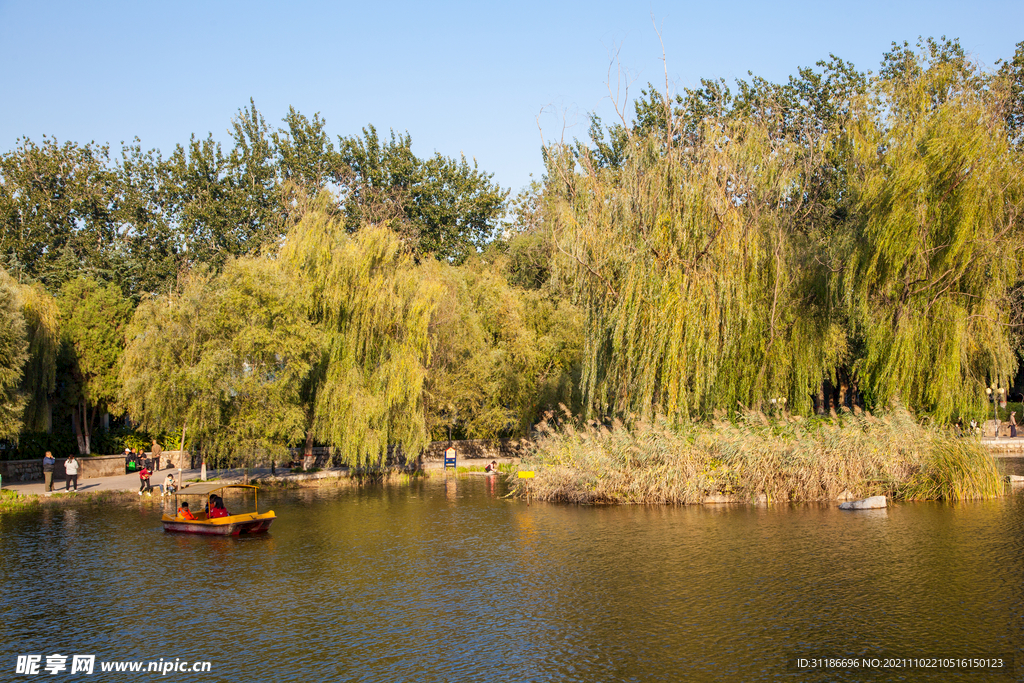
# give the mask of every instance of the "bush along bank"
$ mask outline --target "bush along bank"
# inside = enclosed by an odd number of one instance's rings
[[[519,469],[536,471],[535,479],[512,479],[513,495],[526,495],[541,500],[580,503],[662,504],[694,504],[722,494],[739,500],[781,502],[834,500],[846,491],[858,498],[880,495],[907,500],[966,500],[999,496],[1004,488],[1000,467],[975,438],[958,438],[946,429],[923,424],[902,408],[877,416],[864,411],[832,418],[783,417],[771,420],[759,413],[746,413],[738,421],[674,426],[662,419],[627,427],[623,423],[546,426]]]

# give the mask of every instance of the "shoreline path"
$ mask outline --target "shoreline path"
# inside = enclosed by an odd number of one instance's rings
[[[269,468],[254,468],[249,475],[250,483],[259,484],[261,480],[280,481],[299,481],[345,477],[348,473],[348,467],[335,467],[308,473],[292,473],[286,468],[278,468],[275,476]],[[78,492],[118,491],[123,492],[137,492],[140,487],[139,474],[134,473],[78,480]],[[46,494],[44,481],[39,480],[23,482],[3,482],[3,489],[31,495],[55,495],[67,493],[64,480],[54,480],[52,494]],[[226,483],[242,483],[246,471],[241,468],[229,469],[207,469],[208,480]],[[169,473],[173,473],[178,480],[178,470],[166,468],[152,474],[151,485],[158,491]],[[481,469],[492,460],[491,459],[459,459],[459,467],[477,467]],[[197,480],[200,476],[200,468],[181,470],[181,481]],[[442,460],[422,462],[423,470],[443,469]],[[497,458],[497,462],[518,464],[519,458]]]

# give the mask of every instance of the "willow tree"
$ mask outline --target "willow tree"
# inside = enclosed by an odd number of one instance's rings
[[[759,406],[772,398],[786,398],[793,408],[806,411],[819,382],[845,348],[843,336],[823,310],[825,284],[803,232],[794,229],[806,195],[803,185],[830,144],[826,135],[816,139],[815,146],[801,146],[769,133],[765,125],[740,118],[712,120],[692,148],[668,144],[660,134],[631,135],[620,166],[600,167],[585,154],[575,156],[560,148],[548,148],[548,194],[559,277],[565,280],[587,312],[582,384],[591,415],[648,416],[658,411],[678,419],[746,406]]]
[[[56,300],[47,293],[40,283],[34,283],[20,286],[23,314],[26,324],[29,357],[24,369],[22,390],[26,398],[24,418],[24,428],[29,431],[48,431],[51,425],[50,401],[56,386],[56,360],[60,345],[60,315]]]
[[[505,275],[506,257],[489,252],[485,259],[472,259],[459,267],[437,262],[423,264],[428,276],[442,285],[444,291],[433,313],[430,329],[432,352],[424,389],[428,426],[435,440],[447,439],[449,426],[459,438],[490,438],[525,434],[546,410],[556,409],[560,403],[573,406],[577,387],[581,324],[581,312],[568,302],[543,289],[525,289],[511,286]]]
[[[205,345],[212,333],[203,315],[213,277],[210,271],[199,268],[182,274],[172,290],[162,296],[145,298],[136,309],[126,335],[126,345],[120,370],[121,400],[129,415],[144,429],[154,432],[182,431],[182,447],[189,429],[206,431],[219,422],[219,407],[207,400],[208,378],[202,364]]]
[[[274,261],[262,259],[230,260],[220,275],[199,272],[184,276],[176,289],[166,295],[144,301],[134,315],[122,366],[123,400],[133,418],[149,431],[181,430],[208,455],[225,464],[281,457],[289,444],[298,442],[303,437],[304,413],[299,389],[319,354],[315,332],[308,323],[302,287]]]
[[[28,349],[25,320],[22,313],[18,287],[14,281],[4,270],[0,269],[0,439],[16,438],[22,427],[22,420],[25,398],[20,389],[24,366],[28,358]]]
[[[333,444],[341,461],[360,466],[381,464],[390,446],[399,446],[407,453],[417,453],[427,441],[423,404],[423,386],[430,354],[429,322],[440,291],[437,284],[424,277],[399,238],[385,227],[367,225],[351,236],[342,222],[321,208],[310,211],[288,234],[280,257],[310,286],[310,317],[324,335],[325,354],[322,369],[307,393],[312,406],[312,430],[320,440]]]
[[[852,247],[838,282],[855,336],[864,351],[855,364],[864,393],[871,402],[884,405],[895,398],[944,420],[958,413],[979,411],[985,399],[984,387],[997,382],[1005,387],[1017,370],[1013,331],[1022,321],[1012,302],[1021,276],[1021,236],[1024,195],[1020,155],[1008,143],[1000,100],[986,84],[986,75],[966,60],[955,44],[928,42],[920,55],[901,48],[887,55],[887,66],[872,86],[872,98],[865,102],[851,131],[853,154],[850,183],[856,218]]]

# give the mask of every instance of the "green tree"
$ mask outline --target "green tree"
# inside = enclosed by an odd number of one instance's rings
[[[247,258],[229,261],[221,274],[195,273],[184,276],[176,290],[141,303],[132,321],[121,373],[123,401],[132,417],[143,427],[152,431],[183,430],[205,455],[224,463],[251,463],[262,457],[280,458],[288,444],[297,442],[304,436],[305,414],[299,391],[318,354],[317,336],[306,318],[307,307],[299,284],[273,261]]]
[[[22,137],[14,150],[0,156],[0,252],[14,276],[40,279],[52,292],[81,272],[110,281],[116,268],[109,247],[117,241],[112,199],[116,194],[117,176],[109,167],[109,147],[92,144],[58,143],[54,138],[44,137],[40,145]]]
[[[192,136],[187,148],[179,144],[162,167],[166,189],[166,206],[175,224],[181,248],[187,255],[187,265],[210,264],[219,268],[231,257],[259,254],[263,248],[272,245],[282,234],[286,212],[278,183],[276,157],[270,129],[251,101],[250,106],[239,111],[232,123],[233,149],[226,155],[212,136],[202,139]]]
[[[27,399],[24,417],[24,428],[29,431],[48,431],[51,427],[51,403],[55,389],[57,355],[60,348],[60,315],[57,301],[47,293],[40,283],[19,286],[23,316],[26,322],[28,359],[25,365],[22,383],[22,393]]]
[[[808,410],[812,393],[843,347],[841,335],[821,309],[828,295],[807,236],[796,228],[800,216],[808,210],[806,185],[814,166],[824,163],[826,143],[812,155],[760,122],[739,118],[709,123],[699,146],[667,146],[658,133],[631,140],[620,168],[591,164],[589,156],[563,148],[549,147],[547,196],[556,252],[555,272],[585,311],[582,389],[589,414],[648,417],[658,411],[680,420],[744,406],[761,406],[772,397],[784,397],[796,410]]]
[[[272,134],[272,138],[278,158],[281,179],[297,184],[307,196],[314,197],[325,188],[337,172],[339,161],[333,144],[325,129],[327,123],[316,113],[311,120],[289,106],[289,113],[282,120],[288,125]]]
[[[492,182],[493,175],[479,170],[475,161],[471,166],[464,156],[457,160],[437,154],[425,160],[413,155],[410,135],[398,136],[392,131],[389,141],[382,142],[373,126],[363,129],[363,137],[339,138],[339,182],[349,229],[354,231],[367,224],[385,222],[420,254],[433,254],[439,259],[460,263],[491,240],[504,208],[508,192]]]
[[[16,283],[4,270],[0,269],[0,439],[15,439],[22,428],[23,411],[26,401],[21,389],[23,369],[29,357],[25,321],[21,310],[22,304]]]
[[[894,46],[852,131],[854,154],[850,185],[857,212],[840,288],[855,334],[863,340],[864,354],[854,363],[871,400],[878,405],[897,399],[945,419],[982,408],[986,386],[997,381],[1005,386],[1018,369],[1010,332],[1022,322],[1012,303],[1021,273],[1021,222],[1019,211],[1024,195],[1018,157],[1010,147],[999,114],[999,102],[986,86],[988,76],[969,63],[955,43],[928,41],[915,53],[905,46]]]
[[[1008,134],[1013,144],[1020,146],[1024,139],[1024,40],[1016,44],[1016,50],[1012,59],[1001,64],[998,74],[1003,80],[1003,85],[1006,89],[1005,119]]]
[[[381,465],[391,444],[399,446],[407,453],[418,453],[427,441],[423,402],[423,386],[430,355],[429,324],[440,291],[437,285],[424,279],[396,235],[383,227],[368,226],[349,236],[342,221],[320,209],[308,213],[290,232],[281,253],[283,262],[311,287],[310,319],[322,331],[326,352],[322,374],[307,393],[312,403],[312,428],[318,438],[335,446],[342,461],[359,466]]]
[[[178,271],[186,262],[188,254],[169,206],[167,172],[164,161],[157,150],[144,151],[136,138],[133,143],[122,147],[121,157],[114,168],[117,178],[113,218],[116,224],[117,239],[111,246],[117,266],[113,279],[120,285],[124,294],[137,300],[147,293],[151,294],[163,291],[173,283]]]
[[[64,399],[71,409],[72,423],[80,453],[84,455],[91,452],[91,434],[102,411],[117,411],[119,392],[118,372],[126,328],[132,313],[132,305],[114,285],[105,285],[95,280],[81,276],[64,284],[58,300],[62,323],[61,327],[63,366],[66,370]]]
[[[578,399],[573,395],[577,385],[582,333],[582,317],[578,309],[548,290],[515,288],[505,279],[503,257],[490,252],[459,267],[441,263],[425,264],[425,276],[439,283],[443,289],[431,320],[431,355],[424,391],[428,427],[435,439],[447,438],[449,426],[458,438],[488,438],[525,435],[545,411],[556,409],[560,403],[578,408]]]

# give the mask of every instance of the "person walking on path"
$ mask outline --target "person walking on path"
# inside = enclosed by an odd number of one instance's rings
[[[79,461],[75,458],[74,453],[68,456],[65,462],[66,482],[65,491],[72,490],[77,491],[79,465]]]
[[[55,459],[50,451],[47,451],[42,460],[42,465],[44,480],[44,490],[47,492],[53,492],[53,470],[54,472]]]
[[[1016,438],[1017,434],[1017,425],[1015,417],[1015,411],[1010,413],[1010,426],[1009,426],[1011,438]]]
[[[155,472],[160,470],[160,461],[162,453],[162,448],[158,442],[154,438],[152,441],[152,449],[151,454],[153,462],[154,469],[153,471]]]

